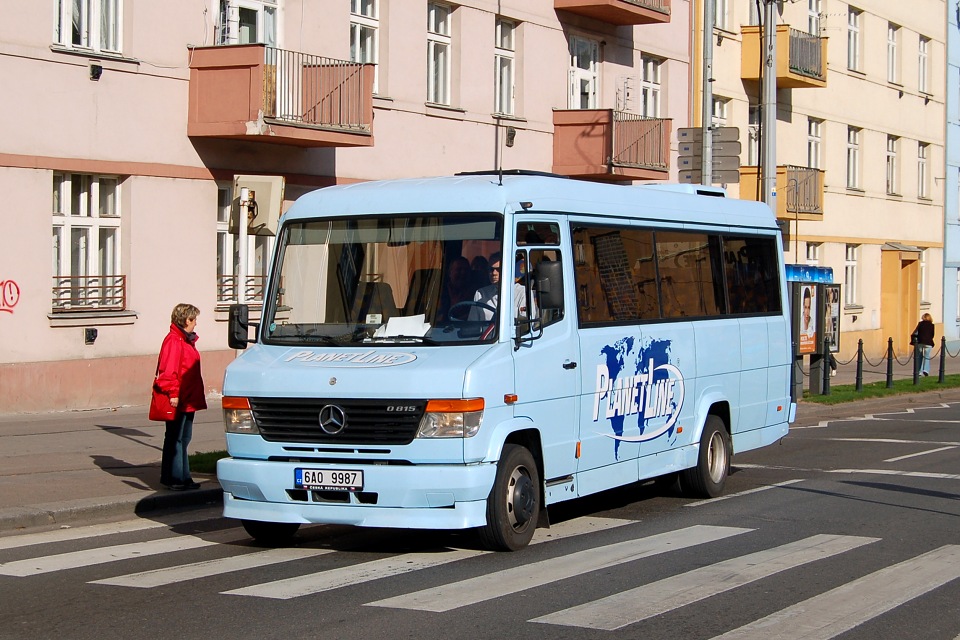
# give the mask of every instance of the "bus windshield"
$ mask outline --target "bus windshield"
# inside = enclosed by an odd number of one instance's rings
[[[502,216],[497,214],[431,214],[293,221],[285,225],[281,234],[269,304],[264,311],[262,338],[265,343],[326,346],[355,345],[363,343],[437,345],[490,342],[496,339],[498,331],[499,267],[503,228]]]

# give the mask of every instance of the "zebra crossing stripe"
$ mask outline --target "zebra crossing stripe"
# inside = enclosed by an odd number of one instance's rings
[[[204,538],[192,536],[179,536],[144,542],[111,546],[27,559],[0,564],[0,575],[23,577],[48,573],[62,570],[89,566],[154,555],[205,547],[240,540],[235,531],[231,531],[226,535],[222,533],[209,534]]]
[[[136,573],[93,581],[89,583],[139,588],[151,588],[201,578],[297,560],[301,560],[334,552],[330,549],[288,548],[279,548],[178,566]]]
[[[771,549],[735,558],[678,575],[594,601],[536,618],[532,622],[605,630],[616,630],[626,626],[676,609],[807,563],[823,559],[877,541],[879,538],[871,538],[821,534]]]
[[[290,599],[438,566],[490,553],[485,551],[452,549],[443,552],[410,553],[306,575],[225,591],[224,594],[260,597],[275,599]],[[635,521],[606,518],[580,518],[545,529],[538,529],[531,544],[541,543],[636,523]]]
[[[369,603],[365,606],[373,606],[443,612],[507,595],[590,572],[652,556],[726,538],[748,532],[753,529],[698,525],[679,530],[613,544],[485,575],[458,582]]]
[[[832,638],[932,590],[960,577],[960,545],[947,545],[903,562],[885,568],[719,636],[715,640],[733,640],[768,639],[774,637],[784,637],[810,639],[823,639]]]

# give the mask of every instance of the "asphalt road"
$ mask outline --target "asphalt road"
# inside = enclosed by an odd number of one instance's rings
[[[0,638],[320,638],[369,640],[373,638],[606,638],[683,639],[734,638],[955,639],[960,633],[960,534],[960,405],[914,402],[903,410],[885,408],[841,420],[818,415],[801,422],[778,445],[736,456],[724,498],[701,502],[659,490],[653,485],[634,486],[567,504],[551,512],[553,527],[539,531],[535,544],[517,554],[480,552],[470,535],[315,526],[303,528],[292,548],[272,551],[254,546],[236,525],[210,510],[0,537]]]

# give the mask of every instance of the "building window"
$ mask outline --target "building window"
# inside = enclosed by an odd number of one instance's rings
[[[516,26],[514,22],[498,18],[495,27],[495,78],[496,82],[495,93],[495,113],[509,115],[513,115],[515,111],[515,32]]]
[[[278,12],[276,0],[219,0],[219,9],[216,39],[218,45],[237,44],[251,44],[260,43],[270,46],[277,46],[277,22]]]
[[[729,7],[728,9],[729,0],[715,0],[715,27],[724,30],[728,30],[728,19]]]
[[[851,244],[846,244],[845,265],[844,296],[846,305],[856,305],[858,298],[857,294],[858,274],[858,263],[859,245]]]
[[[761,123],[761,106],[757,104],[750,104],[748,108],[748,133],[747,166],[758,166],[760,163],[760,145]]]
[[[61,46],[115,54],[121,52],[121,0],[56,0],[56,11],[54,29],[54,42]]]
[[[750,26],[758,26],[761,24],[760,15],[760,10],[757,5],[757,3],[750,1],[752,2],[748,2],[749,13],[748,14],[748,20],[747,24]]]
[[[217,241],[217,304],[226,304],[238,302],[240,286],[239,278],[240,252],[239,235],[230,231],[231,216],[234,212],[233,207],[233,187],[229,184],[218,184]],[[246,280],[244,284],[245,302],[262,303],[268,263],[273,247],[274,237],[269,235],[248,235]]]
[[[898,137],[888,135],[886,146],[886,193],[889,195],[895,195],[899,194],[899,180],[898,153],[900,141]]]
[[[351,48],[351,62],[368,63],[378,65],[379,51],[379,25],[378,0],[351,0],[350,44]],[[378,84],[379,66],[374,66],[374,82],[373,93],[378,94]]]
[[[819,256],[821,244],[819,243],[806,243],[806,262],[808,265],[815,266],[819,264]]]
[[[922,249],[920,251],[919,262],[920,294],[920,298],[921,302],[928,302],[929,299],[927,295],[927,275],[928,257],[929,249]]]
[[[888,23],[887,32],[887,80],[891,83],[900,83],[899,58],[899,43],[901,30],[899,26],[892,23]]]
[[[822,133],[823,121],[815,118],[808,118],[807,155],[807,166],[811,168],[820,168],[821,164],[822,150]]]
[[[427,43],[428,51],[428,91],[427,102],[442,105],[451,105],[450,89],[451,77],[451,52],[452,48],[451,27],[451,8],[445,5],[429,2],[428,7]]]
[[[592,109],[597,108],[597,101],[599,78],[599,42],[578,36],[571,36],[569,44],[570,50],[570,81],[568,101],[568,108],[575,109]]]
[[[918,90],[925,93],[929,92],[929,63],[930,39],[925,37],[921,36],[919,40],[918,55]]]
[[[722,97],[713,97],[712,104],[711,124],[715,127],[723,127],[727,125],[728,120],[730,99]]]
[[[861,130],[854,127],[848,127],[847,135],[846,172],[847,189],[860,189],[860,138]]]
[[[929,178],[929,144],[925,143],[919,143],[918,148],[918,198],[926,199],[930,197]]]
[[[861,71],[861,32],[862,12],[854,7],[848,7],[847,48],[847,64],[849,70]]]
[[[815,36],[820,36],[822,5],[822,0],[808,0],[808,33]],[[751,3],[751,7],[755,4]]]
[[[120,209],[119,202],[120,180],[117,176],[53,173],[52,206],[53,274],[53,311],[66,311],[105,309],[125,309],[125,277],[121,274],[120,251]]]
[[[641,87],[641,115],[645,117],[660,118],[661,78],[661,60],[647,55],[641,55],[642,72]]]

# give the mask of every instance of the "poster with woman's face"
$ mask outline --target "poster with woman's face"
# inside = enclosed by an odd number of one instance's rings
[[[799,323],[800,331],[799,354],[816,353],[816,340],[817,330],[816,323],[817,319],[816,308],[816,285],[803,285],[801,293],[800,316]]]

